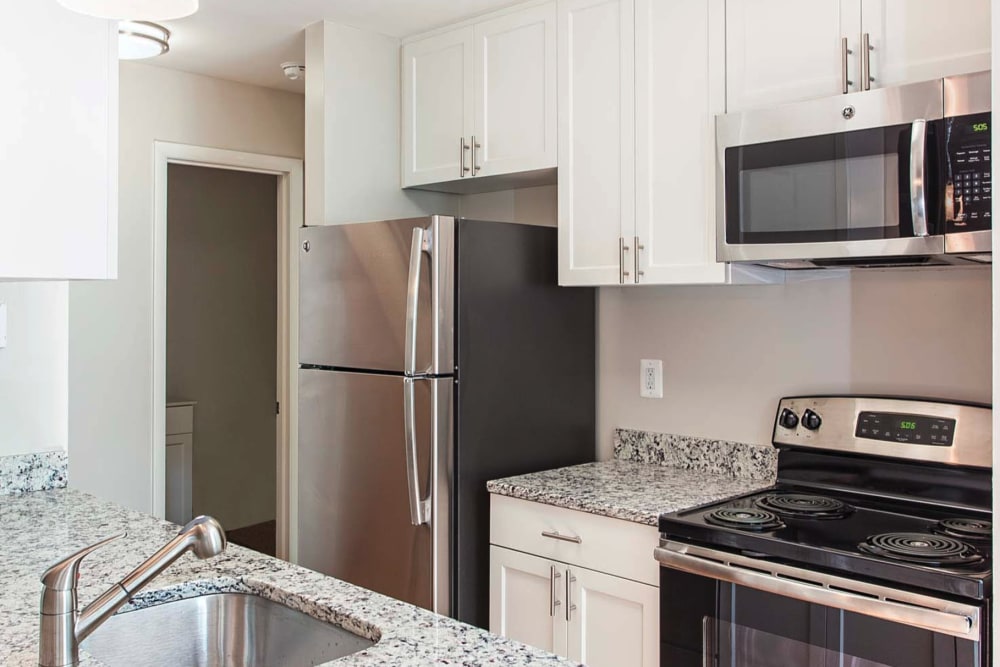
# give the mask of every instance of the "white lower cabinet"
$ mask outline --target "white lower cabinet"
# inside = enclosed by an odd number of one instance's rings
[[[659,538],[657,528],[501,496],[491,497],[490,631],[594,667],[659,667],[659,609],[658,566],[652,555]]]
[[[656,667],[658,663],[658,587],[508,549],[493,545],[491,549],[491,587],[490,628],[492,632],[557,654],[593,667]]]

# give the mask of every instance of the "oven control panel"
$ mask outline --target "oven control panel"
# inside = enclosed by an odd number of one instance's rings
[[[991,160],[991,113],[982,113],[955,117],[947,119],[946,132],[948,167],[948,179],[945,198],[946,218],[952,231],[990,229],[992,205]]]
[[[992,467],[992,410],[990,406],[919,398],[881,396],[833,396],[789,396],[780,400],[775,418],[772,441],[775,446],[826,450],[975,467]]]
[[[854,437],[893,442],[940,446],[952,446],[957,420],[947,418],[929,417],[925,415],[863,411],[858,415]]]

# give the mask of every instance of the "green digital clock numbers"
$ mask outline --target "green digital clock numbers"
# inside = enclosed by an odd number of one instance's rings
[[[986,122],[976,123],[972,124],[972,131],[976,133],[983,132],[987,132],[989,129],[989,124]]]
[[[902,430],[916,430],[917,426],[916,421],[910,421],[904,420],[899,423],[899,428]]]

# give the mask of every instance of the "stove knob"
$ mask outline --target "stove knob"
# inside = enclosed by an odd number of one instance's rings
[[[811,430],[817,430],[822,425],[822,420],[819,414],[809,409],[807,409],[803,414],[802,419],[802,423],[805,428]]]
[[[799,419],[795,412],[787,408],[783,409],[779,418],[779,425],[787,429],[793,430],[799,425]]]

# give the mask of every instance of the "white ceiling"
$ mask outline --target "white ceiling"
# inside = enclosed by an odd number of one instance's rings
[[[413,34],[513,4],[517,0],[201,0],[201,9],[191,17],[163,23],[172,31],[170,52],[164,56],[139,62],[273,88],[302,92],[305,84],[286,80],[279,67],[282,62],[291,61],[303,62],[304,56],[304,28],[317,21],[328,20],[397,37]]]

